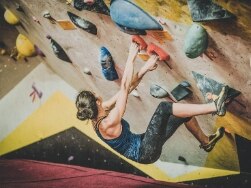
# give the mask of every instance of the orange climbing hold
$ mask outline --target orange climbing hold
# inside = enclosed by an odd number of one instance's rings
[[[159,56],[159,60],[162,61],[166,61],[170,59],[170,55],[161,48],[158,46],[152,43],[150,43],[147,48],[147,53],[150,55],[155,54]]]
[[[141,51],[142,50],[146,50],[147,48],[147,44],[144,40],[144,39],[137,35],[133,35],[132,40],[134,42],[138,44]]]

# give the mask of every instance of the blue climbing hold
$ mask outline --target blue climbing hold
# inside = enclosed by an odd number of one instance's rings
[[[100,57],[99,61],[101,65],[102,68],[102,72],[105,78],[110,81],[113,81],[118,79],[118,76],[117,71],[116,71],[114,62],[110,52],[105,47],[101,47],[100,50]]]
[[[163,30],[162,26],[154,19],[147,13],[139,7],[127,0],[114,0],[111,2],[110,11],[110,15],[113,21],[118,24],[131,29],[142,30]]]

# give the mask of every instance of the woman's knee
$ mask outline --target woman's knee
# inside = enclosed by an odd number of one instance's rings
[[[169,112],[171,115],[173,110],[172,111],[172,107],[173,103],[165,101],[163,101],[159,103],[158,108],[157,106],[158,111],[162,111]]]

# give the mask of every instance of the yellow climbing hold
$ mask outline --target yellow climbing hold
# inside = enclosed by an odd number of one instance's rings
[[[4,14],[4,17],[7,23],[12,24],[10,25],[14,25],[18,23],[19,23],[19,18],[12,12],[8,9],[7,8]]]
[[[29,57],[27,56],[32,56],[35,52],[34,44],[32,44],[30,40],[25,36],[21,34],[19,34],[16,40],[16,46],[19,53],[19,57],[20,55],[22,56]]]

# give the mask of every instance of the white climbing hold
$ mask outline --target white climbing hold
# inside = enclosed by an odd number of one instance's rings
[[[134,90],[131,92],[131,96],[132,95],[135,97],[139,98],[140,96],[138,92],[136,91],[138,90]]]
[[[74,156],[70,156],[69,158],[68,156],[68,161],[72,161],[74,158]]]
[[[89,68],[84,68],[83,72],[88,75],[92,75],[92,74]]]

